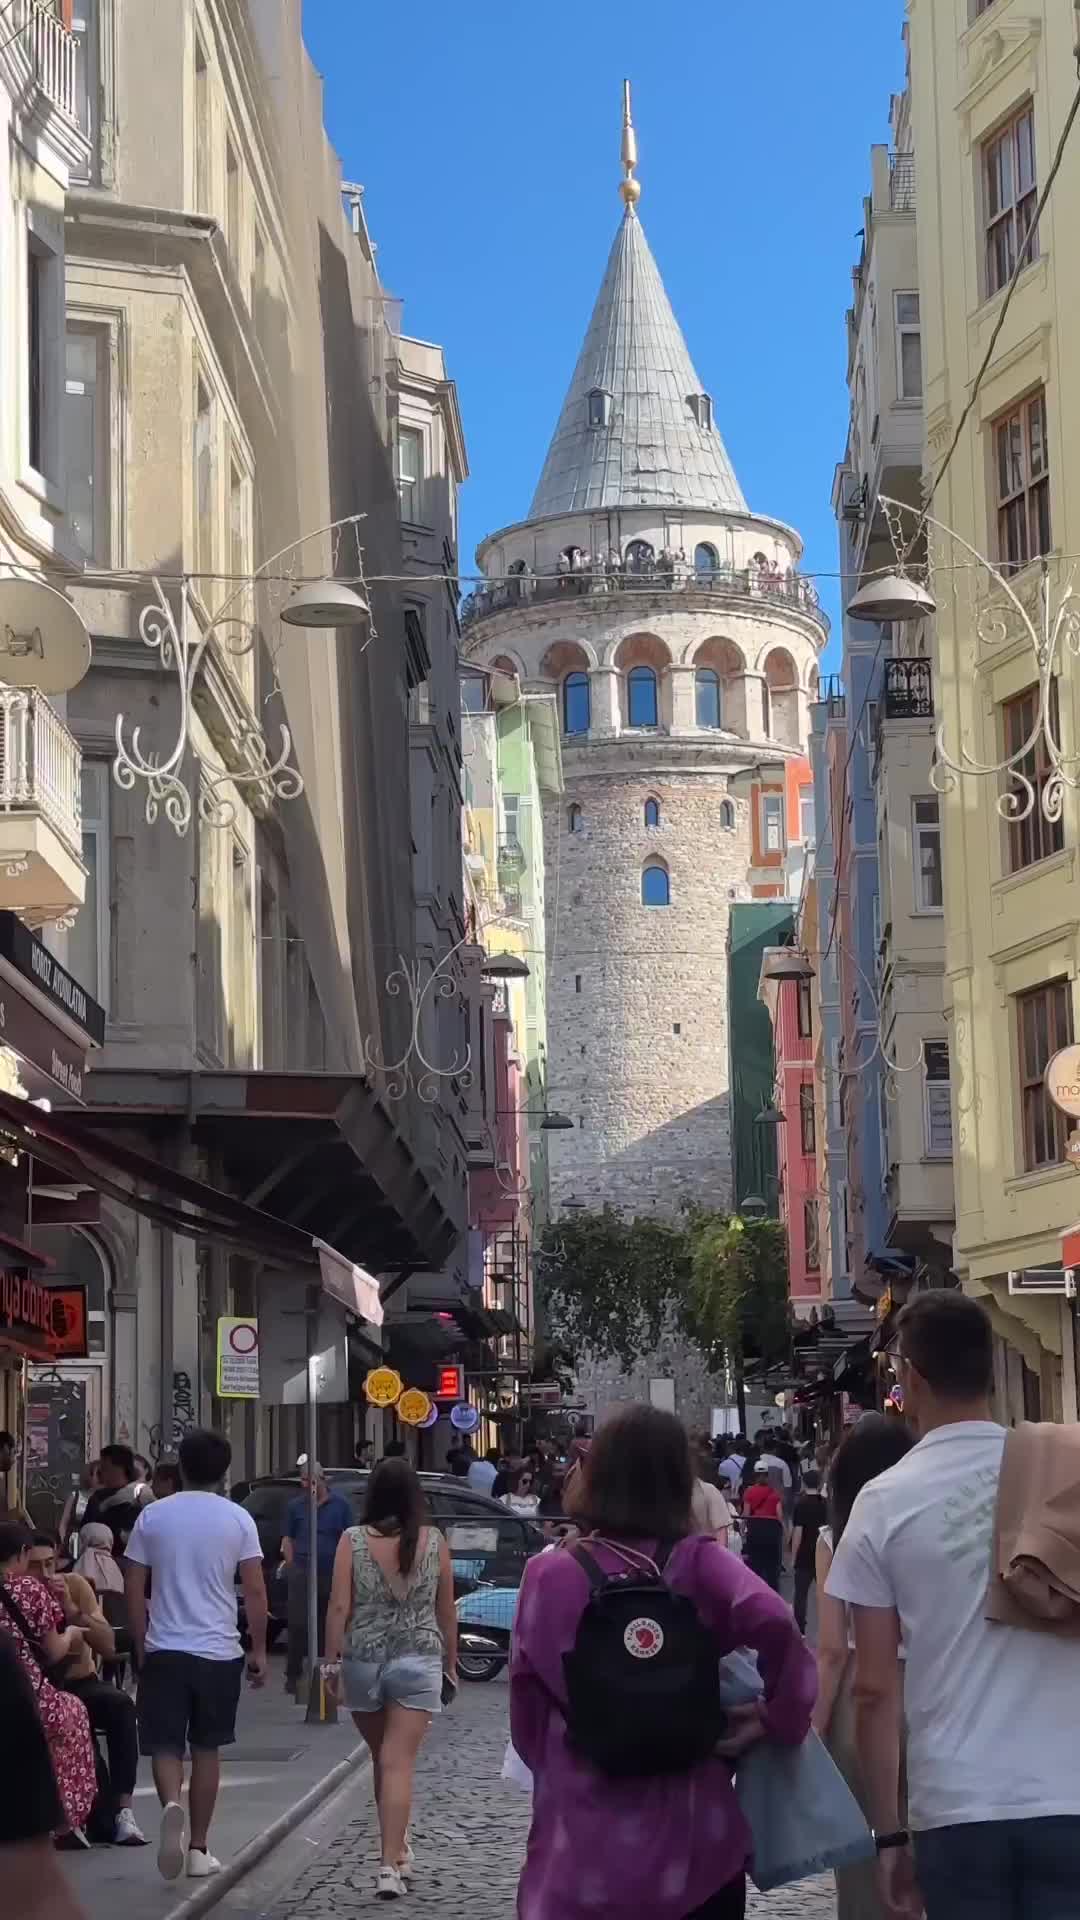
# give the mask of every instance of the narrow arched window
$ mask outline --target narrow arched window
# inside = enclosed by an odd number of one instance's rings
[[[715,729],[721,727],[721,706],[719,677],[714,669],[705,668],[696,670],[695,679],[696,720],[699,727]]]
[[[580,805],[575,803],[568,808],[568,829],[570,833],[580,833],[583,829],[583,813]]]
[[[700,543],[695,547],[694,562],[695,571],[698,576],[709,576],[716,572],[719,563],[716,549],[708,543]]]
[[[643,905],[649,907],[670,907],[670,880],[667,868],[658,862],[651,862],[642,869],[641,890],[641,900]]]
[[[720,820],[722,828],[726,831],[733,831],[735,824],[735,812],[733,804],[730,800],[725,799],[721,804],[720,813]]]
[[[657,828],[660,824],[660,810],[659,803],[655,798],[650,798],[645,802],[644,811],[644,823],[647,828]]]
[[[628,725],[632,727],[655,728],[658,724],[658,693],[656,672],[649,666],[636,666],[630,670],[628,677]]]
[[[627,545],[625,556],[626,571],[633,573],[644,573],[652,568],[655,556],[653,548],[649,542],[642,540],[634,540]]]
[[[566,735],[575,735],[588,733],[591,722],[591,707],[589,675],[582,671],[576,671],[567,675],[563,683],[563,730]]]

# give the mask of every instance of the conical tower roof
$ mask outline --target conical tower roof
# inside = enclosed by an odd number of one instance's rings
[[[625,209],[586,336],[531,505],[529,519],[575,511],[640,506],[691,508],[745,513],[749,511],[722,440],[711,420],[712,407],[694,367],[634,206],[641,188],[632,175],[636,154],[627,93],[624,121]]]

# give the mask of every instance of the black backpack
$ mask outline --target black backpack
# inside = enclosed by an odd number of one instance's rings
[[[706,1760],[723,1732],[718,1649],[691,1600],[674,1592],[661,1577],[672,1547],[658,1549],[655,1572],[640,1567],[608,1576],[582,1546],[571,1550],[590,1581],[590,1595],[578,1625],[574,1648],[563,1657],[567,1700],[565,1712],[570,1746],[599,1771],[615,1777],[638,1777],[683,1772]]]

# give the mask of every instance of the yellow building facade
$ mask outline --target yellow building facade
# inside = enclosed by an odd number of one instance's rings
[[[947,1011],[951,1040],[956,1223],[955,1263],[964,1287],[989,1304],[998,1334],[997,1404],[1003,1418],[1077,1418],[1073,1308],[1062,1297],[1011,1292],[1009,1272],[1061,1265],[1061,1235],[1080,1217],[1080,1181],[1065,1157],[1068,1123],[1048,1104],[1042,1082],[1048,1057],[1078,1031],[1077,973],[1080,962],[1080,796],[1066,783],[1058,819],[1052,753],[1039,726],[1039,665],[1021,608],[1038,628],[1041,590],[1057,610],[1080,551],[1080,360],[1075,345],[1080,295],[1080,128],[1075,130],[1033,241],[1029,227],[1076,89],[1075,12],[1057,0],[909,0],[912,108],[919,187],[917,233],[926,419],[925,483],[933,483],[971,406],[932,502],[933,515],[960,539],[931,533],[931,584],[938,608],[935,645],[944,846]],[[1064,647],[1047,696],[1051,735],[1073,754],[1080,743],[1080,661]],[[987,767],[1012,760],[1012,770],[949,778],[946,761],[967,756]],[[1025,261],[981,381],[977,383],[1020,255]],[[960,541],[991,561],[1007,584],[976,563]]]

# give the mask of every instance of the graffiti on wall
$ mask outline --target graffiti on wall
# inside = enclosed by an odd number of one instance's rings
[[[175,1454],[186,1433],[197,1425],[194,1387],[191,1377],[185,1370],[176,1369],[172,1377],[172,1392],[171,1415],[168,1432],[164,1432],[161,1422],[147,1428],[147,1450],[149,1458],[155,1462],[168,1454]]]

